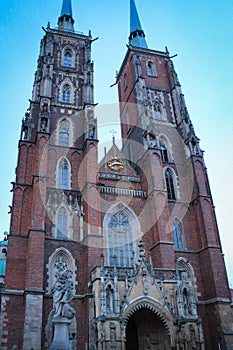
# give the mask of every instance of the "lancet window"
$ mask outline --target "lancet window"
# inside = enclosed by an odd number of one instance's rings
[[[63,65],[66,67],[72,67],[72,63],[73,59],[71,51],[68,49],[66,49],[64,54]]]
[[[154,63],[151,61],[150,60],[147,64],[147,72],[148,76],[157,76],[156,72],[156,68]]]
[[[66,103],[70,103],[71,101],[71,95],[70,86],[67,84],[66,83],[63,87],[62,94],[62,101]]]
[[[67,210],[63,207],[62,207],[58,210],[57,215],[57,223],[56,227],[57,231],[56,233],[57,238],[63,239],[67,239],[68,237],[68,217]]]
[[[66,158],[61,158],[58,164],[58,188],[67,190],[70,189],[71,175],[70,168],[70,164]]]
[[[165,172],[165,179],[167,191],[169,201],[170,200],[176,200],[176,194],[174,182],[174,176],[172,170],[168,168]]]
[[[168,152],[168,151],[166,147],[163,143],[160,142],[161,157],[163,162],[167,162],[169,161]]]
[[[68,147],[69,145],[69,122],[66,120],[62,120],[59,126],[59,145],[61,146]]]

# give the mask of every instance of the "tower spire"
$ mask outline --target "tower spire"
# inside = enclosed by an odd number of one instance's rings
[[[72,16],[72,9],[71,0],[63,0],[61,13],[59,18],[58,21],[58,25],[60,30],[74,31],[74,20]]]
[[[141,25],[140,21],[134,0],[130,0],[130,29],[129,44],[133,46],[144,48],[148,48],[145,38],[145,35]]]

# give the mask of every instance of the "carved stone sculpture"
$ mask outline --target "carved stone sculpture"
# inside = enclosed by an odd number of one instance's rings
[[[74,284],[72,278],[72,272],[67,268],[67,264],[64,258],[61,258],[55,262],[55,266],[57,269],[55,276],[56,280],[54,285],[52,289],[53,296],[54,318],[53,316],[54,332],[54,336],[52,344],[49,349],[52,350],[71,350],[71,346],[69,340],[69,327],[71,323],[71,319],[74,317],[75,311],[70,305],[70,303],[73,298],[73,292]]]

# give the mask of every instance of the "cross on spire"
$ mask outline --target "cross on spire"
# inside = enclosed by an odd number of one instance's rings
[[[115,144],[115,134],[117,134],[117,132],[113,129],[110,131],[109,131],[112,135],[113,140],[113,144]]]

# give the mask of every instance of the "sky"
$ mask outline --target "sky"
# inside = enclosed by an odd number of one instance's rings
[[[205,162],[207,167],[219,228],[230,284],[233,288],[233,239],[232,208],[233,188],[232,184],[233,164],[232,148],[233,112],[233,4],[232,0],[136,0],[136,4],[149,48],[163,51],[166,45],[171,55],[178,54],[173,60],[197,136],[201,139],[201,147],[205,152]],[[56,27],[63,0],[23,0],[9,0],[0,2],[1,20],[0,25],[0,47],[1,57],[0,74],[2,82],[2,91],[0,96],[1,114],[0,160],[1,164],[0,185],[0,237],[3,237],[3,231],[9,231],[9,220],[8,207],[11,203],[10,181],[14,181],[21,121],[29,105],[39,49],[40,42],[44,33],[42,29],[50,21],[52,27]],[[95,102],[108,106],[117,103],[117,87],[109,88],[115,81],[116,72],[119,68],[126,52],[129,33],[129,0],[73,0],[73,16],[75,20],[75,30],[88,34],[90,28],[93,38],[100,38],[93,43],[92,57],[95,65]],[[107,132],[113,128],[107,114],[102,122],[106,124],[105,132],[111,141],[111,134]],[[117,137],[121,137],[118,130]],[[115,124],[114,129],[119,130]]]

